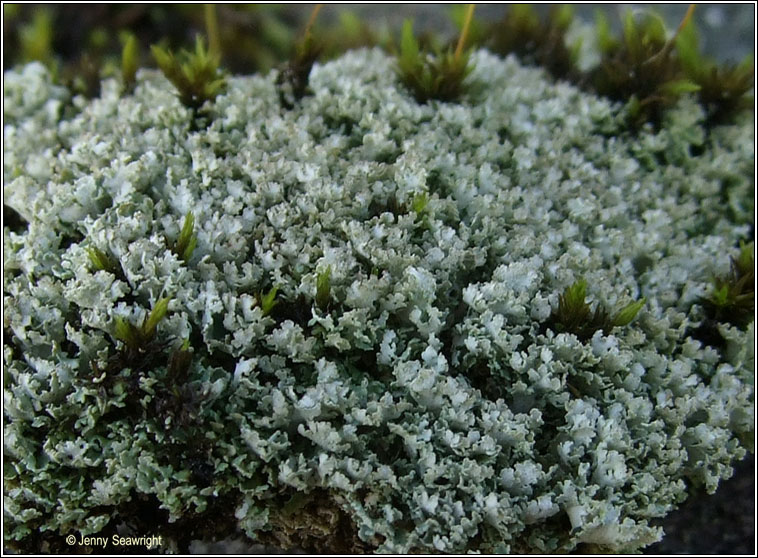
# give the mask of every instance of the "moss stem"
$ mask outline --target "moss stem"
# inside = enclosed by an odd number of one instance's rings
[[[209,44],[209,53],[211,57],[216,57],[221,58],[221,47],[218,23],[218,21],[215,4],[204,4],[204,16]]]
[[[457,62],[462,54],[463,50],[470,26],[472,20],[475,4],[469,4],[467,8],[466,14],[463,27],[456,47],[455,54],[455,58]]]
[[[673,36],[671,38],[657,54],[648,59],[645,64],[655,62],[669,55],[676,43],[676,39],[692,18],[696,4],[690,4],[684,17]]]
[[[305,28],[304,35],[304,39],[308,40],[307,39],[311,32],[313,26],[319,13],[323,6],[323,4],[316,4],[311,14],[307,24]]]
[[[690,21],[694,12],[696,4],[692,3],[694,4],[690,4],[684,17],[672,39],[669,43],[673,43],[677,37]]]

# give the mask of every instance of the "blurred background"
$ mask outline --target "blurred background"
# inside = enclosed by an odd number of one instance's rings
[[[3,69],[34,60],[40,60],[51,68],[56,79],[83,94],[95,95],[100,77],[119,74],[122,47],[130,35],[135,37],[139,46],[140,66],[157,67],[148,47],[154,43],[176,50],[180,48],[192,49],[196,34],[207,35],[211,16],[217,26],[223,67],[233,73],[265,72],[289,60],[315,4],[217,5],[212,10],[201,4],[3,4]],[[735,477],[722,483],[716,495],[707,495],[695,489],[686,503],[660,523],[667,535],[663,541],[646,549],[647,554],[755,554],[755,461],[752,455],[736,467]],[[322,60],[337,56],[349,48],[377,45],[390,49],[397,42],[403,19],[414,18],[414,29],[432,44],[444,44],[456,37],[459,30],[454,23],[456,6],[432,4],[326,4],[321,11],[313,32],[323,43]],[[753,53],[755,42],[755,3],[738,4],[699,4],[693,17],[700,31],[701,49],[719,62],[738,62]],[[596,9],[603,11],[615,32],[620,33],[622,17],[627,9],[640,10],[652,9],[661,15],[672,30],[678,25],[687,9],[687,4],[624,4],[592,5],[575,5],[576,17],[593,23]],[[488,22],[502,18],[509,8],[503,4],[482,4],[477,6],[475,17]],[[534,7],[540,13],[548,13],[551,5],[541,4]]]
[[[86,66],[96,66],[101,74],[114,71],[119,65],[122,46],[129,34],[134,34],[140,47],[140,60],[143,65],[156,66],[148,47],[154,43],[173,49],[193,47],[196,34],[207,35],[208,16],[205,5],[199,4],[4,4],[3,37],[3,68],[33,60],[40,60],[57,68],[62,78],[86,70]],[[219,32],[223,66],[232,73],[249,73],[265,71],[289,59],[296,40],[300,37],[315,4],[219,4],[212,10]],[[349,48],[373,45],[389,47],[396,41],[404,18],[413,18],[416,32],[426,32],[428,40],[442,44],[455,38],[459,32],[451,16],[462,5],[418,4],[325,4],[319,14],[313,33],[325,43],[321,59],[332,57]],[[700,4],[695,11],[694,19],[701,32],[701,48],[717,60],[738,62],[754,50],[755,26],[754,4]],[[616,32],[620,31],[623,14],[629,9],[640,10],[652,9],[662,16],[671,30],[675,29],[686,12],[687,4],[581,4],[574,6],[576,17],[593,23],[596,11],[603,11]],[[501,19],[508,10],[507,4],[479,4],[474,16],[487,24]],[[539,4],[534,6],[539,14],[547,14],[552,5]]]

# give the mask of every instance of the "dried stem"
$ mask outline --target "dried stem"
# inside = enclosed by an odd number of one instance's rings
[[[304,35],[305,40],[310,34],[318,14],[322,8],[324,4],[316,4],[311,14],[307,24],[305,28]]]
[[[647,60],[645,64],[656,62],[660,59],[668,56],[671,51],[674,47],[678,36],[691,19],[696,5],[694,4],[690,4],[682,21],[679,25],[676,32],[672,37],[659,52]]]
[[[455,57],[456,61],[459,60],[463,50],[470,26],[472,20],[475,4],[468,4],[467,10],[462,31],[457,44],[455,52]]]

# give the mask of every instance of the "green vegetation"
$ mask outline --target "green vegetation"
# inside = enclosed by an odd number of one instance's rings
[[[75,94],[80,94],[89,99],[98,97],[100,93],[100,86],[103,75],[103,66],[101,57],[96,51],[83,53],[77,61],[64,67],[61,73],[61,82]]]
[[[87,248],[87,252],[91,263],[96,271],[104,270],[113,274],[117,275],[120,270],[117,262],[112,257],[93,245],[92,247]]]
[[[274,308],[279,302],[276,298],[278,287],[274,286],[265,295],[261,293],[257,297],[264,316],[268,316]]]
[[[485,44],[494,52],[504,56],[512,53],[518,56],[522,62],[543,67],[557,79],[578,79],[578,72],[576,65],[579,43],[571,51],[566,43],[566,32],[573,19],[573,8],[569,5],[553,6],[546,21],[541,21],[533,7],[527,4],[513,4],[502,21],[493,24],[487,31],[488,39]]]
[[[672,106],[682,94],[698,91],[700,87],[694,82],[686,78],[675,52],[676,38],[692,17],[694,6],[691,4],[674,38],[667,40],[665,25],[659,16],[648,12],[638,21],[631,11],[627,12],[623,24],[623,37],[620,41],[610,37],[606,20],[599,12],[597,25],[602,58],[600,64],[589,76],[591,86],[599,93],[614,99],[628,102],[629,116],[632,124],[638,125],[651,120],[658,123],[664,109]]]
[[[130,10],[117,6],[103,11],[100,27],[83,31],[64,24],[67,17],[56,6],[10,7],[5,11],[18,28],[11,27],[6,50],[14,63],[39,59],[46,64],[63,84],[88,97],[98,96],[101,77],[120,73],[127,93],[132,91],[139,61],[138,46],[161,38],[160,44],[180,48],[189,29],[208,35],[208,52],[195,46],[192,61],[175,62],[168,48],[158,47],[159,65],[177,88],[183,103],[195,110],[216,96],[224,84],[218,68],[222,51],[226,68],[233,72],[265,71],[278,64],[285,63],[279,77],[281,105],[289,109],[307,93],[308,77],[314,62],[321,56],[330,59],[351,48],[379,45],[394,50],[385,31],[373,29],[353,13],[340,10],[336,22],[322,25],[316,41],[313,25],[320,6],[315,7],[303,34],[297,39],[298,12],[287,6],[261,5],[144,6]],[[607,20],[599,14],[596,28],[602,57],[600,65],[584,74],[576,66],[580,43],[568,44],[566,33],[574,17],[571,5],[554,6],[544,18],[529,4],[513,4],[502,19],[490,25],[472,18],[473,5],[452,5],[447,12],[461,31],[456,51],[444,50],[439,36],[429,33],[415,38],[411,23],[404,24],[398,58],[398,74],[420,103],[433,99],[456,101],[468,90],[469,58],[463,47],[483,46],[502,55],[513,53],[524,63],[542,66],[557,79],[566,79],[602,95],[627,103],[629,122],[634,128],[648,122],[658,125],[665,111],[684,94],[696,93],[712,124],[725,123],[752,105],[753,65],[751,56],[736,64],[718,64],[698,52],[697,32],[690,7],[676,33],[668,39],[662,19],[649,11],[638,17],[628,12],[624,19],[622,37],[614,38]],[[116,37],[125,35],[123,22],[138,17],[143,26],[135,36],[116,46]],[[81,44],[77,54],[55,52],[60,45]]]
[[[490,29],[480,20],[472,15],[468,23],[468,29],[466,41],[470,47],[476,47],[483,46],[488,38]],[[460,35],[467,24],[468,13],[470,9],[470,5],[460,4],[452,4],[448,10],[448,16],[458,30]]]
[[[741,245],[740,255],[736,258],[732,258],[730,274],[713,278],[713,287],[708,296],[702,299],[702,303],[710,319],[717,322],[726,322],[741,328],[745,327],[754,320],[754,306],[755,302],[754,283],[755,264],[754,259],[754,242]]]
[[[331,266],[327,266],[326,270],[318,273],[317,278],[316,287],[317,287],[315,300],[318,307],[322,310],[326,310],[330,300],[330,288]]]
[[[176,242],[173,247],[173,252],[185,262],[189,261],[197,244],[197,236],[194,232],[194,225],[195,223],[193,211],[189,211],[185,218],[184,223]]]
[[[417,214],[420,218],[426,210],[428,205],[429,199],[427,192],[423,192],[415,195],[412,201],[411,206],[412,210]]]
[[[190,344],[189,339],[185,339],[179,348],[175,349],[171,354],[168,361],[167,374],[167,378],[172,381],[176,390],[177,387],[177,380],[185,376],[193,358],[193,352],[190,348]]]
[[[293,56],[285,66],[279,75],[277,81],[280,88],[280,100],[285,108],[292,109],[296,103],[307,93],[308,79],[313,65],[323,50],[323,44],[314,38],[312,29],[322,5],[318,3],[313,11],[304,31],[302,38],[295,43]]]
[[[220,61],[222,51],[216,6],[215,4],[203,4],[204,12],[204,17],[206,29],[206,33],[209,41],[209,51],[212,56],[218,56]]]
[[[194,53],[183,50],[180,54],[181,62],[172,53],[156,45],[151,46],[152,52],[161,70],[177,89],[181,102],[186,106],[194,111],[200,109],[206,101],[213,101],[225,86],[226,80],[219,71],[220,58],[218,53],[212,53],[206,50],[202,38],[197,35]]]
[[[581,279],[569,286],[559,298],[558,309],[554,311],[550,318],[550,325],[560,332],[574,333],[580,340],[585,341],[591,338],[596,331],[603,331],[607,336],[613,328],[625,326],[631,323],[645,303],[644,298],[626,305],[612,316],[601,304],[597,303],[594,312],[586,301],[586,292],[587,284],[586,280]]]
[[[155,335],[158,323],[164,318],[167,312],[170,298],[162,298],[156,302],[152,310],[146,316],[140,326],[136,326],[130,322],[120,317],[115,317],[115,332],[114,336],[120,341],[124,343],[129,350],[139,350],[150,343],[153,339]]]
[[[692,21],[684,27],[676,38],[676,48],[681,65],[686,77],[699,87],[698,96],[710,119],[716,122],[724,122],[738,113],[753,106],[753,98],[747,95],[754,86],[753,56],[749,55],[740,63],[719,65],[701,53],[698,45],[699,41],[697,28]]]
[[[121,74],[124,87],[127,92],[133,91],[136,83],[136,73],[139,66],[139,49],[137,40],[134,34],[128,33],[125,38],[121,60]]]
[[[418,102],[424,103],[432,99],[444,101],[457,101],[467,90],[466,80],[473,68],[469,62],[470,53],[464,49],[473,13],[474,6],[470,4],[462,31],[455,50],[431,53],[419,48],[419,42],[413,34],[413,23],[407,19],[403,25],[398,62],[398,73],[401,80],[412,92]]]
[[[336,25],[324,26],[318,36],[322,38],[323,49],[321,58],[325,60],[336,58],[348,50],[366,47],[380,46],[388,51],[393,40],[388,29],[378,28],[371,23],[363,20],[355,13],[349,10],[340,10],[338,14],[338,21]]]
[[[27,62],[35,60],[45,63],[49,68],[54,69],[54,61],[52,44],[54,31],[52,15],[48,9],[40,7],[34,11],[31,22],[21,26],[19,32],[19,37],[20,57],[22,61]]]

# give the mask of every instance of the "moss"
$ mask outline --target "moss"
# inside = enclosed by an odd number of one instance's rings
[[[585,341],[591,338],[598,331],[602,331],[607,335],[616,327],[621,327],[630,324],[645,303],[644,299],[630,303],[611,315],[602,304],[597,303],[593,312],[586,300],[587,282],[583,279],[577,281],[567,288],[559,297],[558,307],[551,315],[549,323],[557,332],[566,332],[575,334],[580,340]]]
[[[704,107],[710,121],[715,124],[727,122],[743,111],[753,106],[753,100],[748,94],[754,86],[754,69],[753,55],[748,55],[740,64],[718,64],[701,53],[699,49],[698,31],[693,21],[689,21],[676,38],[676,50],[686,77],[700,87],[697,93],[700,102]]]
[[[37,7],[34,12],[32,17],[32,21],[22,26],[19,31],[20,53],[20,57],[22,61],[27,62],[36,60],[44,63],[52,68],[54,58],[53,45],[53,18],[50,10],[43,7]]]
[[[274,286],[265,294],[261,293],[257,296],[258,302],[262,310],[264,317],[270,314],[276,305],[278,305],[280,301],[276,300],[278,290],[278,286]]]
[[[630,122],[637,127],[648,121],[660,123],[664,109],[672,106],[681,95],[699,90],[700,86],[686,78],[674,49],[677,36],[688,23],[695,5],[691,5],[673,38],[667,40],[665,26],[661,18],[653,13],[646,13],[639,21],[630,10],[626,13],[623,23],[623,39],[618,41],[604,32],[599,33],[603,55],[599,66],[590,73],[589,80],[596,92],[614,99],[628,102]],[[608,29],[602,16],[598,14],[598,28]]]
[[[172,249],[173,252],[186,263],[190,260],[197,244],[197,236],[194,232],[195,221],[193,212],[189,211],[185,217],[183,225],[179,235]]]
[[[279,97],[283,106],[288,109],[292,109],[298,101],[307,94],[308,80],[311,69],[323,50],[323,42],[314,38],[313,27],[317,16],[322,4],[318,4],[314,9],[304,31],[301,39],[295,43],[293,55],[277,77],[277,84],[279,88]]]
[[[741,245],[740,252],[738,258],[732,258],[730,272],[713,278],[713,283],[710,293],[701,300],[708,318],[712,322],[720,322],[729,323],[743,329],[754,320],[755,295],[754,290],[755,269],[754,258],[754,242]]]
[[[576,66],[577,54],[567,47],[566,33],[573,19],[573,12],[571,7],[567,5],[552,7],[546,20],[542,21],[531,5],[521,4],[513,4],[509,9],[506,15],[502,20],[491,25],[486,32],[485,44],[495,52],[502,55],[515,54],[526,64],[532,64],[545,68],[555,79],[578,79],[579,72]]]
[[[136,36],[129,32],[125,37],[122,51],[121,62],[121,75],[124,88],[126,92],[132,92],[136,84],[136,73],[139,66],[139,47]]]
[[[412,23],[409,19],[404,23],[398,59],[398,74],[401,80],[411,91],[418,102],[423,103],[433,99],[444,101],[457,101],[468,89],[466,79],[473,69],[469,62],[469,53],[464,51],[468,30],[473,13],[473,5],[471,5],[455,51],[437,52],[433,54],[421,49],[412,29]]]
[[[315,301],[317,305],[322,311],[327,309],[330,301],[331,275],[331,266],[327,266],[326,269],[318,274],[316,284],[316,290]]]
[[[220,54],[206,50],[203,39],[198,35],[196,39],[194,52],[182,51],[177,59],[174,54],[156,45],[151,46],[152,52],[161,70],[177,90],[181,102],[195,113],[208,101],[213,101],[225,86],[226,78],[219,72]]]

